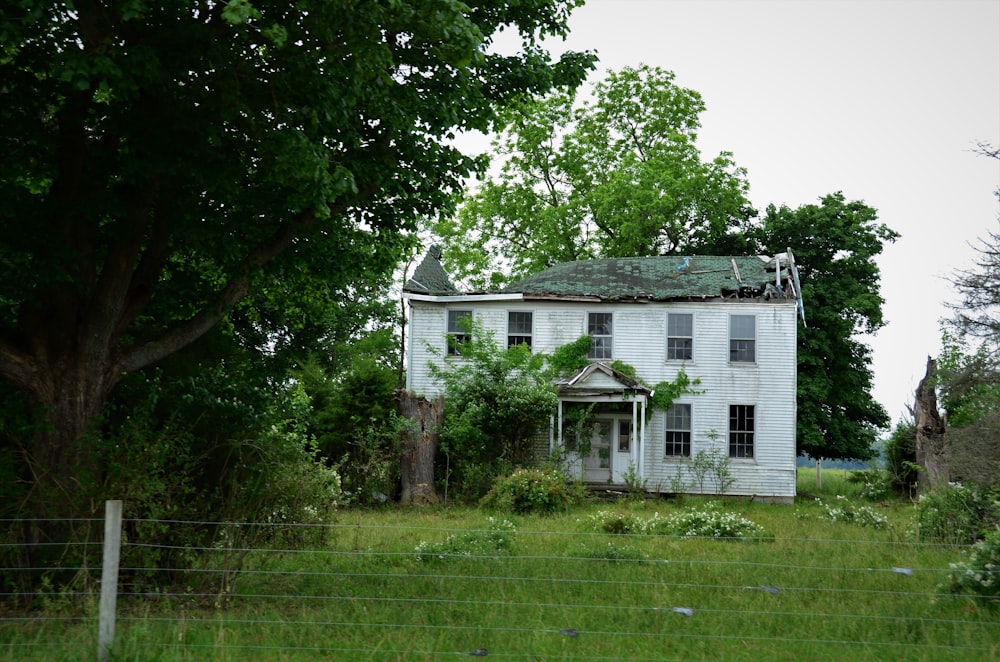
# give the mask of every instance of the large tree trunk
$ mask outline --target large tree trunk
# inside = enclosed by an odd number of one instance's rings
[[[936,361],[928,356],[925,375],[919,383],[915,393],[915,402],[913,410],[916,430],[915,448],[917,464],[923,469],[918,476],[918,491],[925,492],[937,485],[948,482],[950,478],[945,432],[945,422],[938,410],[935,385]]]
[[[401,480],[402,484],[401,503],[408,505],[419,505],[439,502],[434,485],[434,465],[438,444],[438,433],[443,416],[444,400],[442,396],[432,401],[407,390],[399,390],[397,394],[400,414],[410,422],[403,433],[401,453]]]
[[[93,356],[86,351],[48,361],[39,361],[35,381],[23,389],[41,409],[44,417],[37,429],[31,444],[25,448],[25,458],[32,484],[22,511],[29,519],[23,534],[29,559],[43,564],[41,559],[59,555],[62,548],[52,543],[72,544],[92,535],[87,525],[78,523],[99,513],[102,499],[110,496],[97,493],[102,470],[89,443],[104,402],[120,377],[105,355]]]

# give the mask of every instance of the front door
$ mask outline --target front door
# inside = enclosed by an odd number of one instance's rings
[[[596,420],[591,427],[589,454],[583,456],[583,479],[587,482],[609,482],[612,475],[612,440],[613,420]]]

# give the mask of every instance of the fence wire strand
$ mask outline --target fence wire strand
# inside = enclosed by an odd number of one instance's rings
[[[489,534],[489,529],[396,525],[205,522],[131,519],[129,525],[202,526],[242,529],[321,529],[338,539],[350,533],[355,549],[171,545],[126,542],[121,549],[127,558],[156,558],[159,553],[193,555],[201,559],[202,567],[122,565],[118,622],[131,650],[242,652],[255,655],[320,654],[353,658],[476,656],[525,658],[519,647],[539,638],[576,639],[623,647],[642,639],[666,646],[685,641],[719,645],[834,646],[893,654],[997,656],[1000,639],[1000,621],[992,617],[998,599],[955,595],[933,588],[953,570],[949,566],[913,563],[924,551],[945,552],[960,546],[899,540],[788,538],[732,541],[682,536],[610,535],[621,544],[684,545],[712,540],[722,545],[782,544],[795,546],[871,548],[880,565],[864,554],[849,554],[842,565],[683,556],[687,548],[673,549],[662,558],[611,558],[590,554],[525,554],[438,553],[411,549],[379,550],[387,538],[410,541],[414,535],[438,537],[469,533]],[[95,600],[93,587],[52,586],[30,597],[15,591],[0,592],[0,653],[21,657],[59,649],[59,642],[16,636],[20,629],[49,632],[67,628],[87,629],[94,621],[86,606]],[[813,637],[780,634],[777,623],[795,621],[809,627],[867,624],[880,628],[883,637],[830,636],[833,630]],[[864,611],[869,599],[893,605],[969,604],[966,618],[934,616],[930,607],[906,613]],[[209,632],[255,632],[278,630],[292,633],[283,645],[226,640],[203,641]],[[516,533],[524,541],[571,538],[586,544],[610,539],[607,533],[532,530]],[[552,660],[615,660],[623,658],[581,645],[571,652],[549,647],[541,657]],[[65,565],[0,568],[1,576],[89,573],[94,567]],[[337,639],[339,631],[369,633],[370,647],[332,641],[327,645],[302,645],[307,632]],[[462,622],[462,615],[476,612],[508,614],[509,623]],[[179,578],[204,578],[214,590],[164,588]],[[19,613],[2,605],[29,598],[44,606],[41,614]],[[409,649],[375,633],[404,630],[415,645]],[[428,642],[464,640],[484,647],[429,649]],[[811,610],[803,605],[830,595],[834,609]],[[628,654],[631,660],[677,660],[664,648],[664,655]],[[609,614],[625,614],[624,627],[601,627]],[[83,549],[101,545],[100,541],[43,543]],[[920,640],[928,627],[953,643]],[[623,576],[629,567],[655,573],[635,580]],[[720,596],[749,606],[720,609]],[[287,563],[314,563],[323,569],[282,568]],[[702,581],[689,581],[684,573],[706,573]],[[351,618],[329,618],[331,606]],[[431,594],[427,587],[447,587],[446,595]],[[51,616],[43,610],[48,603],[59,603]],[[524,601],[522,591],[546,598]],[[552,616],[581,622],[552,623]],[[225,567],[234,556],[241,559],[235,567]],[[75,614],[72,604],[85,606]]]

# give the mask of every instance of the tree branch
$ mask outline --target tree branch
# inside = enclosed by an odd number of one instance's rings
[[[295,221],[284,224],[267,240],[261,243],[247,255],[239,272],[231,278],[219,292],[215,302],[207,305],[193,317],[167,331],[159,337],[124,352],[120,362],[120,372],[126,373],[135,371],[158,361],[199,339],[224,317],[235,305],[248,296],[250,280],[263,266],[282,253],[308,228],[323,220],[312,212],[302,212]],[[342,214],[355,203],[373,195],[379,188],[378,183],[371,183],[359,191],[350,204],[343,202],[330,205],[330,216]]]

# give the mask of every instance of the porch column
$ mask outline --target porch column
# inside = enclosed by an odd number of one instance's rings
[[[560,454],[562,453],[564,447],[563,438],[563,403],[562,399],[559,399],[557,413],[558,421],[558,426],[556,434],[556,437]]]
[[[644,465],[644,458],[645,454],[644,447],[646,436],[645,428],[646,422],[647,398],[643,398],[641,405],[641,409],[639,423],[639,442],[637,446],[639,450],[638,471],[642,477],[646,477]]]
[[[639,429],[639,421],[637,417],[638,409],[638,398],[632,399],[632,423],[630,433],[631,438],[630,441],[631,461],[638,478],[642,479],[642,472],[639,463],[638,435]]]

